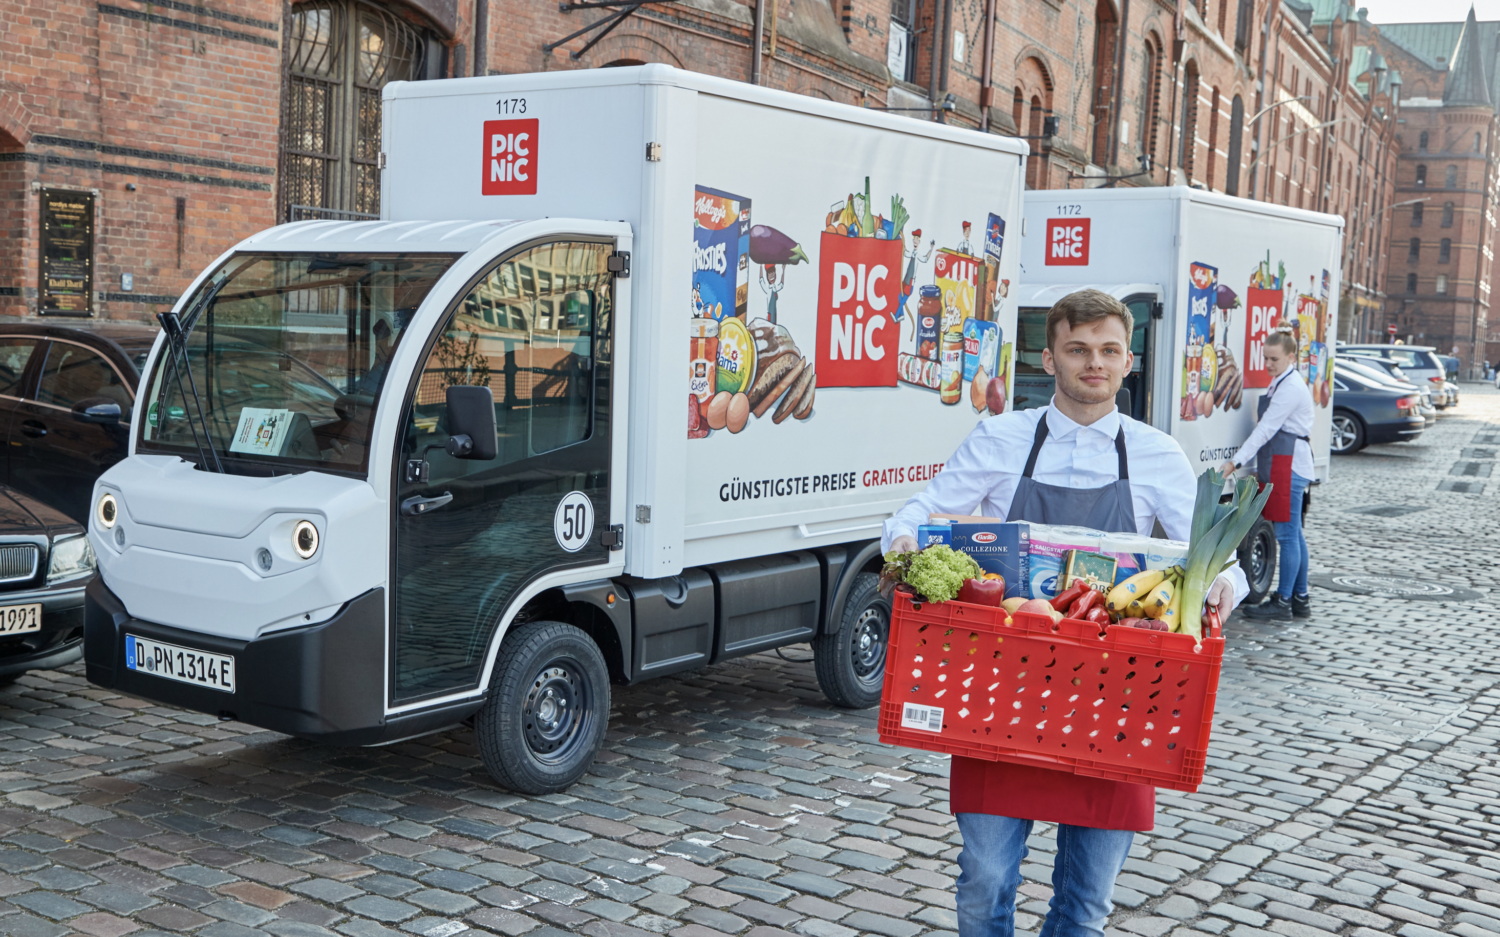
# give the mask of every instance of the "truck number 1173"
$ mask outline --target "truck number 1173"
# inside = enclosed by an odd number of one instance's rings
[[[527,100],[524,98],[502,98],[497,101],[497,111],[500,116],[516,114],[525,114],[527,111]]]

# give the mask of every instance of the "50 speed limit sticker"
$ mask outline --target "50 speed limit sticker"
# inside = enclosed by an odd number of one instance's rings
[[[573,491],[564,497],[559,504],[554,515],[554,535],[559,545],[567,552],[577,552],[588,544],[594,527],[594,510],[591,502],[586,495],[578,491]]]

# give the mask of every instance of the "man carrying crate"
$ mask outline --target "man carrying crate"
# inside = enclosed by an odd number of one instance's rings
[[[1048,408],[1006,413],[980,422],[927,487],[884,524],[885,550],[916,551],[915,529],[933,514],[974,514],[1035,523],[1150,535],[1158,522],[1170,539],[1188,541],[1196,482],[1188,459],[1174,438],[1117,411],[1114,399],[1134,360],[1128,348],[1134,319],[1121,301],[1088,288],[1065,296],[1048,312],[1043,367],[1056,378],[1056,392]],[[1154,827],[1154,788],[1032,766],[957,757],[952,758],[949,801],[964,840],[956,895],[960,937],[1011,937],[1027,839],[1036,821],[1058,823],[1052,899],[1041,937],[1101,936],[1112,906],[1112,891],[1136,832]],[[1244,575],[1236,565],[1216,580],[1207,598],[1224,619],[1249,592]]]

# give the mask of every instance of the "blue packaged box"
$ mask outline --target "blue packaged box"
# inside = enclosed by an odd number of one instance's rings
[[[918,527],[917,536],[918,550],[935,545],[943,545],[952,547],[951,536],[951,528],[948,524],[941,525],[922,525]]]
[[[720,320],[732,316],[744,319],[748,311],[750,199],[706,187],[698,186],[695,192],[692,316]]]
[[[1030,524],[1022,522],[993,522],[980,523],[953,523],[949,528],[952,548],[966,553],[976,560],[983,571],[997,573],[1005,579],[1005,598],[1029,597]]]

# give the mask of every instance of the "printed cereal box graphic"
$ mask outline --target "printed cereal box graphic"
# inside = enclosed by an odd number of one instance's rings
[[[749,281],[750,199],[699,186],[695,193],[692,316],[717,319],[734,316],[744,319],[748,305]]]

